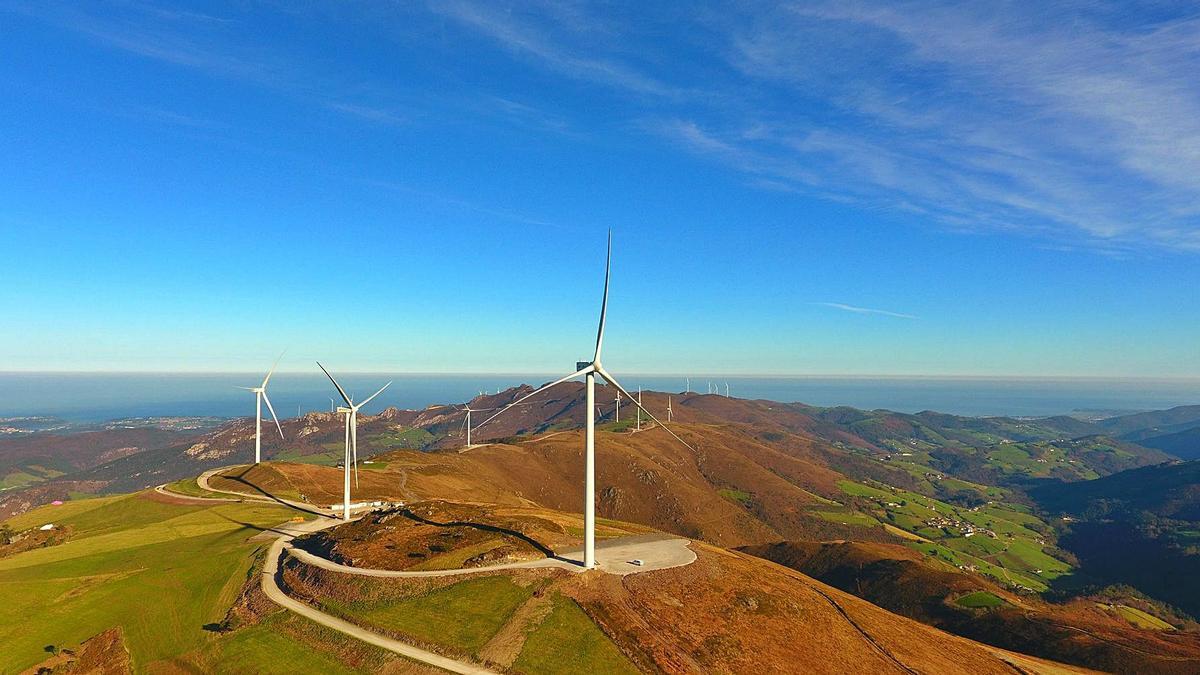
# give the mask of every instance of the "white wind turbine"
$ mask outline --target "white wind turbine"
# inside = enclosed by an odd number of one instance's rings
[[[667,414],[669,423],[672,420],[672,407],[671,398],[669,395],[668,397]]]
[[[464,423],[460,432],[465,428],[466,436],[466,446],[468,449],[472,447],[471,438],[472,427],[471,426],[471,416],[472,412],[476,412],[468,405],[464,405],[463,407],[466,413]]]
[[[265,400],[275,422],[280,436],[284,438],[281,427],[266,392],[266,388],[269,380],[279,362],[278,358],[259,387],[236,387],[256,394],[256,413],[255,420],[256,424],[255,447],[255,464],[261,463],[261,437],[262,405]]]
[[[620,411],[621,397],[619,390],[615,396],[615,417],[614,422],[619,423],[620,419],[619,415]]]
[[[571,374],[545,385],[505,406],[478,425],[477,430],[510,408],[543,391],[581,375],[585,377],[586,400],[585,453],[584,527],[584,568],[595,568],[595,419],[596,415],[595,394],[595,376],[599,375],[628,399],[635,400],[601,364],[601,357],[605,325],[611,265],[611,231],[609,231],[604,290],[594,357],[591,362],[576,362],[577,370]],[[636,405],[651,419],[686,447],[694,452],[694,448],[663,424],[648,410],[635,401]]]
[[[642,389],[639,385],[637,402],[638,406],[635,410],[636,410],[636,430],[639,431],[641,430],[641,414],[642,394]]]
[[[318,361],[317,364],[331,381],[345,402],[346,407],[337,407],[336,411],[346,415],[345,430],[344,489],[343,513],[345,522],[350,519],[350,484],[351,464],[353,464],[356,488],[358,479],[357,464],[357,415],[359,410],[386,389],[392,382],[387,383],[379,390],[357,405],[353,401],[325,368]]]

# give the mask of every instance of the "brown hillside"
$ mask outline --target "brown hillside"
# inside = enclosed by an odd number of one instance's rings
[[[896,615],[797,572],[751,556],[693,543],[698,560],[686,566],[623,577],[598,573],[578,574],[556,569],[495,571],[537,591],[528,602],[531,606],[558,592],[574,600],[630,661],[646,672],[895,673],[970,673],[974,675],[1019,672],[1065,673],[1079,670],[981,645]],[[458,582],[456,578],[390,579],[351,576],[311,567],[293,559],[285,566],[283,580],[294,595],[328,608],[350,608],[397,598],[412,597]],[[426,645],[457,656],[468,656],[437,645]],[[386,630],[403,638],[414,638],[393,627]],[[518,608],[512,621],[530,614]],[[362,621],[351,611],[345,618]],[[384,626],[366,620],[378,630]]]
[[[1200,670],[1200,634],[1140,629],[1089,601],[1079,600],[1064,605],[1045,602],[1035,597],[1017,596],[978,576],[963,573],[902,546],[884,544],[785,542],[742,548],[744,552],[773,561],[812,576],[894,612],[988,644],[1107,671],[1127,673],[1193,673]],[[1007,603],[995,609],[969,609],[955,604],[957,598],[979,591],[990,593]]]
[[[639,433],[599,432],[597,443],[598,512],[604,517],[636,522],[727,547],[789,539],[836,539],[894,541],[883,529],[841,524],[814,515],[811,509],[829,507],[823,499],[841,495],[836,483],[845,476],[823,465],[811,442],[794,435],[775,443],[764,442],[736,424],[677,424],[677,431],[697,449],[694,453],[660,429],[648,428]],[[361,488],[352,494],[365,498],[402,497],[519,505],[530,503],[568,512],[581,511],[580,477],[583,471],[582,431],[572,430],[545,434],[523,442],[487,444],[462,452],[423,453],[403,450],[375,456],[379,464],[360,467]],[[299,494],[341,495],[341,470],[324,467],[273,462],[257,471],[278,471],[278,478],[261,473],[259,488],[289,491],[278,495],[294,497]]]

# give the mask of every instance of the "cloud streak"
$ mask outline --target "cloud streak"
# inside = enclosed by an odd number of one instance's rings
[[[829,302],[818,302],[814,304],[847,312],[866,315],[878,315],[896,318],[913,320],[919,318],[914,315],[879,309],[860,307],[841,303]]]
[[[574,3],[555,9],[536,2],[505,10],[488,3],[457,0],[430,5],[431,10],[526,61],[552,72],[627,95],[631,112],[644,128],[695,154],[747,174],[751,185],[846,201],[916,217],[948,230],[1015,233],[1059,245],[1113,253],[1150,250],[1200,252],[1200,91],[1191,84],[1200,66],[1200,18],[1186,12],[1135,12],[1118,3],[1059,5],[967,5],[939,0],[895,4],[856,0],[822,3],[727,3],[688,12],[608,6],[603,18]],[[675,33],[696,36],[667,44],[657,39]]]

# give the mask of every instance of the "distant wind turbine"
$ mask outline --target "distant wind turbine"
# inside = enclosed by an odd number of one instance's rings
[[[641,414],[642,394],[642,390],[639,385],[637,403],[639,407],[635,408],[637,417],[636,422],[636,428],[639,432],[641,429]]]
[[[262,405],[265,400],[275,422],[280,436],[284,438],[281,427],[266,392],[268,382],[278,364],[278,358],[267,374],[259,387],[236,387],[245,390],[254,392],[256,396],[255,437],[255,464],[261,463],[261,437]]]
[[[725,395],[728,399],[730,396],[729,384],[726,380],[725,385]]]
[[[685,377],[685,393],[689,393],[691,392],[690,385],[690,377]]]
[[[614,421],[619,423],[620,419],[619,416],[621,400],[621,396],[619,390],[615,396],[615,419]]]
[[[339,407],[335,410],[346,415],[345,430],[344,491],[343,513],[345,522],[350,519],[350,482],[351,464],[353,463],[356,488],[358,483],[357,460],[357,416],[360,409],[385,390],[392,382],[387,383],[376,392],[357,405],[351,399],[324,366],[317,362],[317,364],[331,381],[345,402],[346,407]]]
[[[683,445],[694,452],[694,448],[663,424],[649,411],[640,405],[601,364],[601,357],[605,327],[611,265],[611,230],[609,234],[603,298],[595,350],[592,362],[577,362],[575,372],[545,385],[505,406],[482,422],[477,429],[483,426],[510,408],[543,391],[581,375],[585,377],[586,402],[585,453],[584,525],[584,568],[595,567],[595,379],[597,374],[633,402],[655,422]]]
[[[473,411],[468,405],[463,405],[466,415],[462,429],[465,429],[466,435],[466,447],[468,448],[472,447],[471,438],[471,433],[472,429],[471,424],[471,415]]]
[[[669,423],[672,420],[672,407],[671,396],[668,396],[667,414]]]

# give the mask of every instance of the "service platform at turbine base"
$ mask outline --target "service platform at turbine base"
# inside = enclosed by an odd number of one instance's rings
[[[641,573],[687,565],[695,561],[697,557],[690,547],[690,540],[660,533],[643,534],[598,541],[596,547],[596,569],[607,573],[623,575]],[[577,563],[582,572],[583,548],[559,552],[558,558]]]

